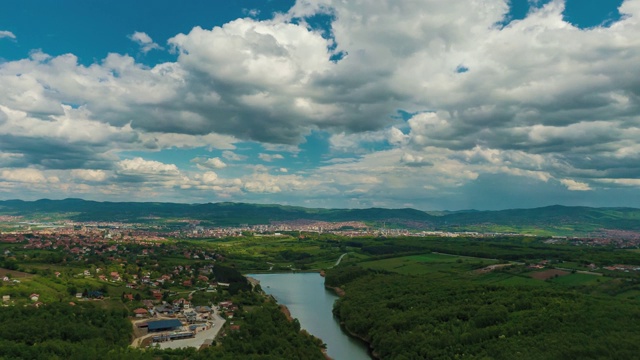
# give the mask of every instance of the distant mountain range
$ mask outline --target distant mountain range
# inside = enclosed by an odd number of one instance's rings
[[[640,208],[607,208],[571,207],[557,205],[531,209],[515,209],[496,211],[478,211],[474,210],[451,212],[447,211],[427,212],[409,208],[399,209],[372,208],[364,209],[325,209],[288,206],[239,203],[222,203],[188,204],[152,202],[100,202],[77,199],[53,200],[44,199],[35,201],[9,200],[0,202],[0,214],[22,216],[29,219],[52,220],[68,219],[77,221],[168,222],[185,219],[201,220],[204,225],[219,226],[233,226],[243,224],[267,224],[276,221],[311,220],[332,222],[361,221],[376,226],[430,230],[534,233],[532,234],[581,235],[609,230],[640,231]]]

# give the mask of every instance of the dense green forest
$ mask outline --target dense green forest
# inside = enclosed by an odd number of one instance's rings
[[[103,310],[90,304],[71,305],[64,303],[55,303],[38,308],[32,307],[0,307],[0,359],[154,359],[222,359],[248,359],[265,360],[298,359],[303,360],[324,359],[321,349],[322,342],[302,331],[297,320],[289,321],[274,302],[268,300],[246,314],[241,328],[220,339],[220,346],[214,346],[201,351],[193,348],[174,350],[140,350],[128,348],[133,327],[126,317],[126,313]]]
[[[486,359],[560,359],[633,358],[640,347],[631,340],[640,330],[640,270],[640,252],[636,249],[547,242],[548,238],[528,236],[456,237],[370,236],[354,237],[298,232],[284,233],[276,237],[243,236],[218,239],[169,239],[156,244],[98,243],[98,250],[117,245],[117,251],[89,251],[79,256],[62,247],[31,250],[24,245],[36,235],[26,234],[24,242],[0,244],[0,266],[10,278],[1,283],[0,292],[10,298],[0,312],[0,359],[85,359],[323,359],[321,341],[306,334],[297,321],[288,321],[275,303],[255,290],[242,274],[257,270],[272,272],[308,269],[327,269],[326,286],[343,288],[347,294],[336,303],[335,313],[350,331],[367,340],[382,359]],[[226,300],[240,306],[212,347],[204,349],[159,350],[152,347],[142,350],[131,348],[133,309],[143,306],[142,299],[152,298],[154,289],[162,292],[162,300],[171,302],[189,293],[194,304],[214,304]],[[76,293],[86,294],[98,290],[106,297],[99,301],[76,301]],[[170,282],[142,286],[141,278],[157,279],[171,273]],[[121,281],[100,281],[100,274],[120,273]],[[231,284],[208,293],[209,281]],[[39,308],[29,297],[30,293],[40,293]],[[131,281],[141,286],[135,289],[127,286]],[[125,300],[125,294],[133,294],[133,300]]]
[[[220,340],[220,346],[210,347],[199,351],[193,348],[172,350],[155,350],[151,349],[145,352],[139,352],[132,354],[131,359],[154,359],[173,360],[183,359],[204,360],[208,359],[231,360],[241,359],[254,360],[280,360],[284,359],[299,360],[324,360],[325,358],[321,350],[322,342],[301,330],[297,320],[289,321],[274,302],[267,301],[261,306],[257,307],[245,317],[244,324],[240,330],[232,332]]]
[[[598,295],[592,295],[561,287],[504,286],[488,285],[455,276],[443,277],[403,275],[365,270],[358,267],[338,267],[327,273],[326,285],[343,287],[347,294],[336,302],[334,312],[349,330],[369,341],[375,353],[383,359],[634,359],[640,352],[640,343],[635,340],[640,332],[640,303],[635,300]]]
[[[121,352],[129,343],[132,330],[131,323],[127,320],[127,312],[110,311],[99,308],[90,304],[80,304],[73,306],[66,303],[53,303],[39,308],[31,307],[0,307],[0,358],[5,359],[88,359],[109,358],[116,359],[120,358]]]
[[[266,302],[261,306],[256,308],[245,316],[245,325],[239,331],[230,333],[227,337],[222,340],[222,348],[215,348],[216,359],[271,359],[276,360],[280,359],[323,360],[324,356],[320,350],[322,341],[309,335],[305,332],[300,332],[300,326],[297,320],[289,322],[274,302]],[[204,353],[202,359],[206,358]]]
[[[437,252],[454,255],[510,261],[518,261],[525,262],[540,259],[546,259],[560,261],[572,261],[582,263],[596,263],[600,265],[609,265],[618,263],[640,265],[640,255],[637,253],[612,247],[579,247],[571,245],[555,244],[545,244],[540,238],[521,236],[510,236],[481,238],[469,237],[447,238],[433,236],[429,237],[354,238],[345,240],[340,244],[350,247],[349,248],[375,258],[395,257],[404,255]]]

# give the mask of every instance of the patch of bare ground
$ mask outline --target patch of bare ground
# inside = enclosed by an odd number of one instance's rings
[[[326,360],[333,360],[332,358],[328,356],[326,349],[323,349],[322,352],[325,359]]]
[[[136,338],[140,338],[145,336],[149,333],[148,332],[147,328],[144,328],[138,327],[136,323],[134,321],[133,324],[133,333],[134,339]]]
[[[486,267],[479,269],[474,270],[474,273],[481,274],[482,274],[494,271],[494,270],[506,267],[509,267],[513,265],[511,264],[493,264],[495,265],[490,265]]]
[[[0,277],[4,277],[8,275],[11,277],[16,279],[21,278],[29,278],[34,276],[35,275],[31,274],[14,270],[4,269],[5,268],[0,268]]]
[[[568,271],[561,270],[555,269],[550,269],[544,271],[531,273],[530,276],[535,279],[541,280],[545,280],[553,278],[559,276],[564,276],[570,274]]]
[[[290,312],[288,308],[284,305],[281,304],[280,307],[281,312],[285,315],[288,321],[293,321],[293,317],[292,317]]]
[[[141,341],[140,348],[146,348],[152,345],[153,344],[153,340],[152,337],[147,337]]]
[[[325,288],[329,289],[333,291],[334,291],[337,296],[342,297],[345,295],[345,291],[342,288],[338,287],[334,287],[326,286],[325,284]]]

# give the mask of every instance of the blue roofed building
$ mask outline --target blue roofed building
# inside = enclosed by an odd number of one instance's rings
[[[169,331],[176,330],[182,327],[181,321],[176,319],[170,319],[168,320],[160,320],[156,321],[148,322],[148,331],[150,332]]]

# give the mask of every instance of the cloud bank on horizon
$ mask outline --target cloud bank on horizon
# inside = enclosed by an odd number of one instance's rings
[[[238,17],[207,28],[197,23],[164,39],[154,36],[157,29],[129,21],[127,33],[117,34],[129,51],[108,50],[104,58],[79,57],[74,46],[48,54],[46,46],[34,47],[29,41],[35,37],[0,23],[0,198],[79,197],[98,200],[152,200],[190,202],[227,201],[267,202],[323,207],[414,207],[422,209],[493,209],[561,204],[603,206],[640,206],[640,61],[640,0],[618,1],[618,8],[570,11],[571,1],[488,1],[388,0],[362,1],[298,0],[282,9],[238,8]],[[579,18],[596,22],[585,26]]]

